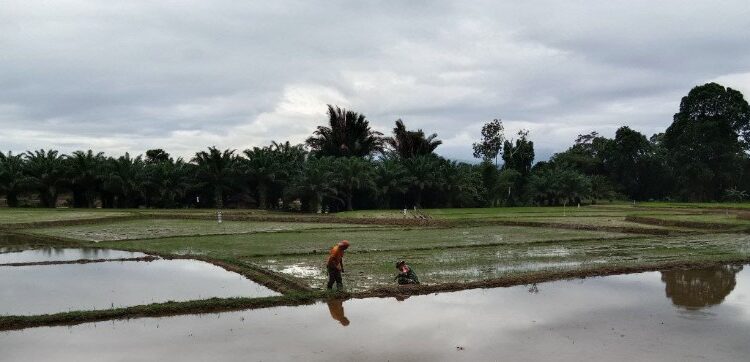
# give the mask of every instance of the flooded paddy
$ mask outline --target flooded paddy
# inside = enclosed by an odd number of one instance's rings
[[[16,248],[4,247],[0,247],[0,264],[48,262],[84,260],[111,259],[139,258],[148,256],[143,253],[108,249],[92,248],[70,248],[48,247],[29,249],[25,250]]]
[[[2,359],[75,361],[126,360],[134,361],[171,360],[381,360],[545,360],[568,361],[591,360],[629,360],[680,361],[693,360],[746,361],[750,348],[750,267],[725,266],[698,270],[677,270],[544,283],[527,286],[465,291],[413,297],[406,299],[368,299],[330,302],[298,307],[283,307],[227,313],[101,322],[68,327],[35,328],[19,331],[0,332]]]
[[[242,276],[206,262],[182,259],[170,260],[159,259],[151,262],[139,261],[107,262],[86,264],[37,265],[29,266],[0,266],[0,315],[31,315],[81,310],[104,309],[161,302],[194,300],[215,297],[260,297],[279,294]],[[75,252],[69,251],[70,255],[79,256]]]

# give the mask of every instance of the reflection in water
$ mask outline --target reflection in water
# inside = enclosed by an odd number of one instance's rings
[[[742,270],[742,266],[730,265],[721,266],[701,269],[683,270],[673,270],[661,272],[661,279],[666,285],[666,296],[672,300],[673,304],[683,307],[690,310],[696,310],[722,303],[725,297],[735,288],[736,282],[736,274]]]
[[[354,299],[346,300],[346,315],[357,322],[343,329],[345,321],[342,300],[292,307],[280,307],[221,313],[109,321],[69,326],[34,328],[19,331],[0,332],[0,361],[49,361],[72,362],[103,361],[340,361],[634,361],[748,361],[750,346],[747,339],[750,329],[750,267],[737,273],[735,290],[720,304],[710,309],[711,318],[685,318],[666,298],[660,272],[654,272],[537,284],[544,293],[528,294],[528,286],[482,289],[414,296],[404,303],[388,298]]]
[[[279,294],[238,274],[206,262],[182,259],[168,260],[161,259],[148,262],[129,261],[123,262],[106,262],[90,264],[77,264],[18,266],[0,266],[0,315],[29,315],[80,310],[101,309],[171,301],[182,301],[204,299],[212,297],[263,297]]]
[[[331,317],[335,320],[339,322],[343,326],[347,326],[351,323],[345,315],[343,305],[343,300],[339,299],[328,299],[327,303]]]

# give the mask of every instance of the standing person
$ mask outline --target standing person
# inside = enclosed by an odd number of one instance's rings
[[[343,288],[342,274],[344,271],[343,261],[344,251],[348,249],[349,245],[349,241],[343,240],[331,248],[327,263],[327,270],[329,275],[329,279],[327,285],[327,289],[331,290],[335,281],[338,290],[342,290]]]

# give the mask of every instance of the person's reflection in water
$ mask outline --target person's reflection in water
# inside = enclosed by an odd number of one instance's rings
[[[350,322],[344,313],[343,300],[339,299],[328,299],[327,304],[332,318],[337,321],[343,326],[349,326]]]
[[[661,271],[661,279],[666,285],[666,296],[672,300],[673,304],[690,310],[696,310],[722,303],[724,299],[734,288],[736,284],[736,280],[735,275],[742,270],[742,266],[728,265],[701,269]]]

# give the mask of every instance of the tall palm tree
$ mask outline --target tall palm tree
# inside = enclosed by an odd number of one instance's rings
[[[416,156],[432,154],[437,147],[442,144],[442,141],[437,139],[437,134],[435,133],[427,137],[423,130],[419,129],[415,131],[411,131],[407,130],[402,120],[398,119],[395,124],[397,125],[393,130],[393,136],[384,139],[385,142],[393,152],[403,158],[411,158]]]
[[[141,195],[141,190],[145,181],[145,163],[140,155],[132,159],[128,152],[116,159],[112,158],[107,161],[107,172],[103,176],[103,189],[113,196],[113,207],[125,208],[138,206],[138,200]]]
[[[65,180],[64,164],[65,156],[54,150],[47,150],[41,149],[33,152],[30,151],[25,154],[26,160],[25,172],[29,179],[30,187],[38,192],[40,201],[43,207],[56,207],[59,191],[63,187]]]
[[[19,194],[26,190],[29,185],[29,178],[24,174],[25,162],[23,155],[15,155],[11,152],[4,154],[0,151],[0,193],[5,194],[8,207],[14,207],[18,206],[18,198]]]
[[[474,205],[481,197],[481,180],[478,173],[475,172],[471,165],[450,160],[440,159],[439,179],[438,183],[440,189],[445,197],[447,207],[452,207],[456,206],[463,207],[469,204]]]
[[[369,156],[383,149],[382,133],[372,130],[364,115],[351,111],[347,111],[340,108],[328,105],[329,126],[319,126],[312,136],[305,141],[315,154],[319,156],[354,157],[364,157]]]
[[[310,200],[313,211],[321,212],[324,199],[338,199],[338,192],[336,185],[334,166],[334,159],[330,157],[313,157],[306,162],[302,171],[292,182],[287,191],[291,196],[300,197]]]
[[[433,155],[423,155],[404,160],[404,164],[409,172],[412,181],[411,188],[414,192],[415,196],[415,205],[421,208],[423,195],[425,190],[431,187],[437,186],[439,182],[439,172],[440,162],[438,157]]]
[[[95,153],[91,150],[85,151],[74,151],[66,160],[66,164],[67,178],[73,193],[75,207],[95,207],[96,193],[100,190],[102,182],[102,176],[105,159],[103,152]]]
[[[375,181],[378,195],[382,201],[382,206],[386,208],[390,207],[391,196],[399,195],[405,206],[405,197],[413,180],[408,171],[404,166],[399,159],[387,157],[378,163],[375,169]]]
[[[278,153],[271,147],[256,148],[248,149],[243,152],[245,156],[243,164],[243,171],[257,187],[258,199],[258,205],[260,209],[266,209],[268,205],[267,202],[269,193],[274,183],[279,179],[283,178],[287,170],[281,162],[281,158]]]
[[[344,195],[347,211],[353,211],[353,195],[356,190],[371,189],[375,188],[374,179],[374,174],[372,164],[370,161],[355,157],[349,157],[347,158],[340,158],[336,160],[336,177],[341,186],[340,189]]]
[[[208,152],[204,151],[197,152],[192,161],[196,166],[196,178],[201,185],[212,188],[216,205],[218,208],[222,208],[225,192],[233,189],[237,183],[238,170],[237,163],[237,157],[234,150],[228,150],[221,151],[214,147],[209,147]]]
[[[182,158],[175,160],[168,158],[168,159],[146,164],[145,171],[145,178],[142,189],[143,198],[146,202],[147,206],[166,207],[174,207],[179,205],[181,201],[185,199],[190,189],[195,173],[193,169],[194,165],[184,162]]]

